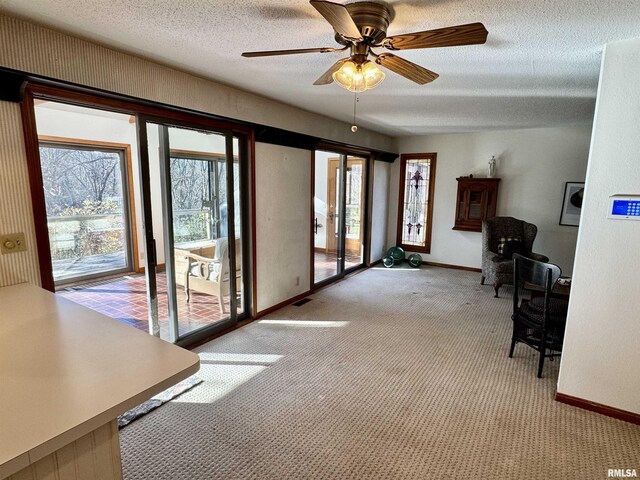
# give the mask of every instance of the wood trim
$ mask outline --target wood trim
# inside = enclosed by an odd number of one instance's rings
[[[255,134],[253,130],[249,134],[249,163],[250,215],[251,241],[250,250],[251,254],[252,282],[252,303],[250,311],[250,316],[254,318],[257,314],[257,248],[256,193],[256,167],[255,144]]]
[[[360,201],[360,236],[359,240],[361,256],[361,264],[366,265],[368,264],[368,247],[369,227],[368,220],[369,216],[368,191],[369,187],[368,183],[369,167],[369,160],[370,156],[351,156],[351,162],[361,162],[362,168],[361,188]],[[346,162],[347,172],[349,169],[350,156],[347,156]],[[345,255],[348,250],[346,247],[346,242],[349,241],[346,237],[346,231],[345,233]],[[346,171],[345,173],[345,182],[346,180]],[[345,186],[345,194],[346,192],[346,184]],[[346,204],[346,197],[345,199],[345,206]]]
[[[160,263],[162,264],[157,264],[155,267],[156,273],[158,272],[165,271],[166,269],[166,263]],[[139,273],[145,273],[146,270],[144,266],[141,266],[140,268],[140,272],[136,272]]]
[[[314,285],[315,279],[315,204],[315,150],[311,150],[310,155],[310,230],[311,233],[310,238],[310,279],[309,290],[312,290]],[[326,248],[322,250],[326,251]]]
[[[440,263],[427,261],[423,261],[422,264],[437,267],[449,269],[460,270],[481,273],[482,269],[480,268],[463,266],[457,265]]]
[[[339,247],[340,239],[340,234],[337,239],[335,236],[335,220],[337,215],[341,223],[343,222],[341,210],[341,204],[343,199],[338,197],[339,190],[336,191],[336,180],[340,178],[341,157],[337,158],[327,158],[326,203],[328,208],[331,204],[332,200],[336,200],[334,207],[334,228],[329,228],[329,211],[327,211],[327,216],[325,228],[325,246],[329,250],[339,251]]]
[[[28,171],[36,240],[36,246],[39,264],[41,287],[55,293],[55,285],[53,279],[53,272],[46,214],[46,206],[39,150],[33,93],[31,88],[27,84],[21,106],[22,120]]]
[[[183,155],[187,158],[203,158],[211,160],[215,160],[226,161],[226,156],[223,154],[214,153],[202,151],[198,151],[182,149],[173,149],[173,148],[169,150],[171,155]],[[234,164],[240,161],[239,155],[234,155]]]
[[[124,150],[125,157],[127,176],[128,202],[131,233],[131,242],[133,261],[132,269],[138,274],[144,270],[140,267],[139,256],[139,247],[138,243],[134,188],[132,162],[131,146],[130,144],[84,139],[56,136],[38,135],[38,142],[58,143],[72,145],[77,145],[103,147]]]
[[[215,339],[225,335],[233,331],[243,327],[253,322],[255,318],[248,318],[243,320],[238,321],[235,325],[231,325],[227,328],[225,328],[210,335],[181,347],[191,351],[198,347],[203,345]]]
[[[431,249],[431,245],[433,221],[433,213],[436,171],[437,153],[433,152],[429,153],[420,153],[402,154],[400,164],[399,181],[398,204],[397,229],[396,236],[396,244],[409,251],[421,253],[429,254]],[[427,230],[425,236],[425,246],[421,247],[413,245],[406,245],[402,244],[402,225],[404,201],[404,173],[406,166],[406,161],[413,159],[430,159],[429,201],[427,209]]]
[[[181,149],[174,149],[170,149],[170,154],[183,155],[189,157],[205,157],[209,159],[225,161],[226,159],[225,154],[218,154],[209,152],[197,151]],[[234,160],[238,160],[238,155],[234,156]]]
[[[249,134],[253,131],[256,141],[311,150],[323,144],[324,148],[344,150],[346,153],[369,154],[373,152],[383,161],[391,163],[398,157],[397,153],[374,149],[369,151],[357,146],[326,140],[313,136],[269,126],[221,116],[210,113],[139,98],[129,95],[115,93],[105,90],[74,84],[60,80],[52,79],[29,73],[0,68],[0,72],[18,73],[26,76],[28,85],[37,90],[38,95],[44,100],[60,101],[119,111],[128,115],[142,114],[161,117],[179,122],[189,123],[207,128],[231,130],[235,132]]]
[[[374,193],[374,181],[375,159],[371,156],[365,160],[366,168],[366,193],[365,191],[366,199],[366,211],[365,209],[366,222],[364,236],[365,236],[364,255],[363,262],[365,266],[371,266],[371,254],[372,232],[373,205]]]
[[[276,311],[298,301],[318,292],[319,291],[341,281],[363,272],[369,268],[368,266],[360,265],[354,268],[355,270],[342,275],[331,281],[329,281],[318,286],[315,286],[307,291],[290,298],[277,304],[267,308],[265,310],[258,312],[254,318],[255,321],[260,318]]]
[[[38,141],[43,142],[58,143],[94,146],[99,147],[103,147],[117,149],[125,149],[126,147],[130,147],[130,144],[119,143],[94,140],[66,137],[43,135],[38,135]]]
[[[335,143],[328,141],[322,140],[317,143],[315,149],[316,150],[324,151],[329,153],[333,153],[342,154],[349,156],[355,156],[367,158],[373,153],[369,150],[352,146]]]
[[[259,312],[254,316],[254,321],[264,316],[274,312],[282,308],[300,300],[312,294],[312,290],[307,290],[307,291],[297,295],[265,309]]]
[[[193,126],[199,126],[210,129],[216,129],[229,130],[247,134],[251,132],[252,127],[236,123],[214,119],[210,114],[186,111],[172,106],[133,98],[125,100],[121,99],[122,96],[89,88],[76,87],[76,89],[66,88],[39,83],[29,82],[27,88],[31,93],[40,99],[78,105],[91,108],[104,109],[132,115],[142,114],[154,117],[161,117],[169,122],[175,121],[177,126],[187,124]]]
[[[133,170],[131,149],[131,145],[124,146],[127,166],[127,175],[129,203],[129,217],[131,232],[132,251],[133,259],[133,267],[135,272],[139,272],[140,268],[139,255],[138,232],[137,227],[137,221],[135,205],[135,200],[133,176]]]
[[[576,397],[557,392],[555,395],[555,401],[597,413],[603,415],[627,422],[637,425],[640,425],[640,414],[627,411]]]

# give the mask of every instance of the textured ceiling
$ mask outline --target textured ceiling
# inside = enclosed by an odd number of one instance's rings
[[[592,120],[602,48],[606,42],[640,36],[640,0],[391,0],[396,15],[387,32],[391,35],[479,21],[490,31],[486,45],[397,52],[402,56],[440,74],[439,80],[421,87],[390,72],[380,87],[359,95],[358,124],[386,134],[401,135],[584,124]],[[304,0],[273,1],[263,0],[0,0],[0,11],[167,64],[344,121],[352,121],[353,95],[335,84],[313,87],[314,80],[344,53],[335,53],[247,59],[240,56],[241,51],[336,46],[330,25]]]

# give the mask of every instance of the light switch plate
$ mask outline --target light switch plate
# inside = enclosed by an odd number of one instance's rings
[[[20,233],[9,234],[0,236],[0,251],[4,254],[14,253],[18,252],[22,252],[27,250],[26,244],[25,237],[24,233],[20,232]]]

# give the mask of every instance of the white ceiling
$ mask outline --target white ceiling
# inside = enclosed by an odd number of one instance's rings
[[[640,36],[640,0],[390,0],[396,14],[387,35],[412,32],[479,21],[490,31],[486,45],[395,52],[440,74],[439,80],[421,87],[390,72],[379,88],[360,94],[358,124],[380,132],[398,136],[432,133],[587,124],[592,121],[602,48],[606,42]],[[261,0],[0,0],[0,12],[14,15],[229,84],[344,121],[351,122],[354,95],[336,85],[312,86],[314,80],[345,53],[317,54],[246,59],[240,56],[242,51],[335,46],[331,27],[306,0],[269,1]]]

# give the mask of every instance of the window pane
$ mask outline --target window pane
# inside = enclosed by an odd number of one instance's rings
[[[429,187],[431,171],[431,163],[430,159],[407,159],[404,174],[404,198],[402,222],[402,244],[423,247],[426,245],[427,220],[427,214],[429,203]]]
[[[46,145],[40,145],[40,153],[54,278],[55,282],[71,281],[80,278],[129,268],[128,243],[128,224],[126,214],[126,198],[123,186],[123,156],[118,152],[87,148]]]
[[[211,194],[211,162],[194,159],[182,158],[171,158],[170,168],[173,206],[174,240],[175,244],[207,240],[217,237],[212,236],[212,212],[213,200]]]

